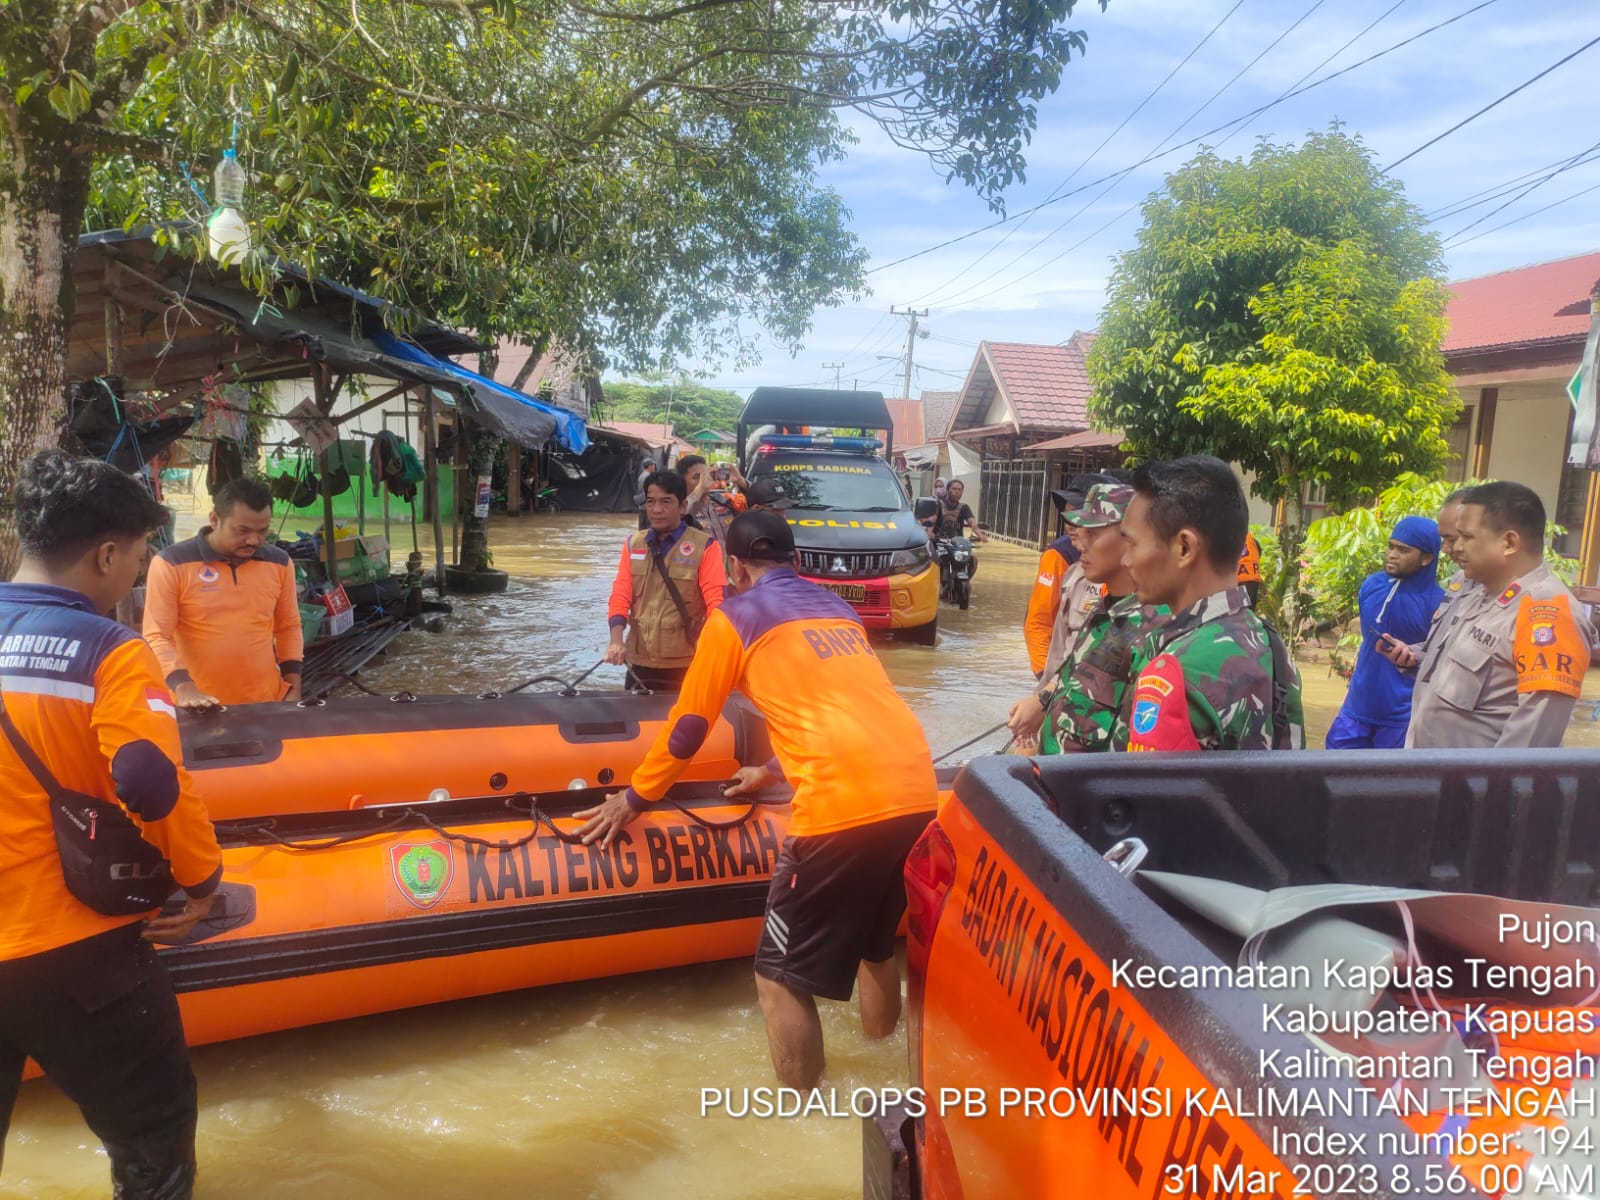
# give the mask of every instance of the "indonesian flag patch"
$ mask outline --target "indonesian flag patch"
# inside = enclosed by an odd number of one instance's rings
[[[165,689],[153,688],[146,688],[146,699],[149,710],[176,718],[176,709],[171,696]]]

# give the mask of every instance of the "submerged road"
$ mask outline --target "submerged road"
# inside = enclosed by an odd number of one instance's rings
[[[199,1197],[435,1198],[650,1200],[689,1195],[705,1200],[839,1200],[860,1195],[860,1125],[846,1114],[779,1120],[701,1112],[707,1094],[741,1108],[744,1089],[771,1086],[773,1079],[747,959],[465,1001],[199,1049],[194,1055],[201,1088]],[[361,679],[374,690],[475,693],[509,688],[536,674],[576,677],[594,664],[606,643],[605,606],[619,546],[634,522],[620,517],[569,514],[497,521],[492,536],[496,564],[514,577],[504,596],[460,600],[440,632],[408,632]],[[942,609],[939,646],[882,645],[883,661],[940,753],[994,724],[1030,685],[1019,625],[1037,558],[1013,547],[982,546],[971,610]],[[12,1124],[0,1194],[32,1200],[103,1197],[108,1191],[106,1160],[76,1112],[47,1082],[26,1085]],[[832,1086],[846,1107],[851,1089],[905,1085],[905,1030],[882,1044],[862,1039],[850,1005],[821,1004]],[[1311,745],[1319,745],[1344,688],[1320,665],[1305,668]],[[621,669],[602,666],[584,688],[620,688]],[[1568,744],[1595,744],[1600,727],[1580,717]],[[410,550],[408,526],[393,529],[397,562]],[[997,750],[1005,738],[998,736],[960,756]]]

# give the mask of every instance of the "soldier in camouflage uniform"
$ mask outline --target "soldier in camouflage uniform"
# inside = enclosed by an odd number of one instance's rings
[[[1063,518],[1082,532],[1080,565],[1091,584],[1105,587],[1068,649],[1057,674],[1046,677],[1038,693],[1013,705],[1010,721],[1014,736],[1025,743],[1038,732],[1040,752],[1050,754],[1110,750],[1113,725],[1132,675],[1133,650],[1154,625],[1165,619],[1167,612],[1141,605],[1122,561],[1123,543],[1120,528],[1126,504],[1134,495],[1130,485],[1110,482],[1091,487],[1081,508],[1065,514]]]
[[[1167,605],[1175,614],[1166,625],[1149,636],[1139,653],[1143,662],[1112,736],[1115,748],[1132,750],[1265,749],[1300,748],[1304,738],[1299,679],[1281,639],[1255,614],[1237,580],[1238,563],[1248,525],[1243,490],[1227,464],[1209,455],[1143,465],[1134,475],[1135,494],[1125,513],[1126,563],[1143,603]]]

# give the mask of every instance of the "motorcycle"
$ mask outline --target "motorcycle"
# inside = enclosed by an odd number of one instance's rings
[[[936,532],[938,512],[937,501],[921,498],[915,502],[914,512],[924,527],[930,531],[933,552],[940,569],[940,599],[956,604],[963,612],[969,608],[971,595],[971,582],[976,570],[976,559],[972,542],[965,536],[944,537]]]

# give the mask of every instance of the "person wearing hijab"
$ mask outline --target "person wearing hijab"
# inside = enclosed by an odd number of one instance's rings
[[[1362,642],[1344,704],[1329,729],[1325,745],[1330,749],[1377,748],[1403,748],[1410,719],[1415,673],[1403,671],[1375,648],[1386,635],[1406,645],[1425,641],[1433,615],[1445,596],[1436,577],[1441,535],[1437,524],[1431,519],[1415,516],[1403,518],[1390,535],[1383,571],[1373,573],[1363,583],[1358,594]]]

